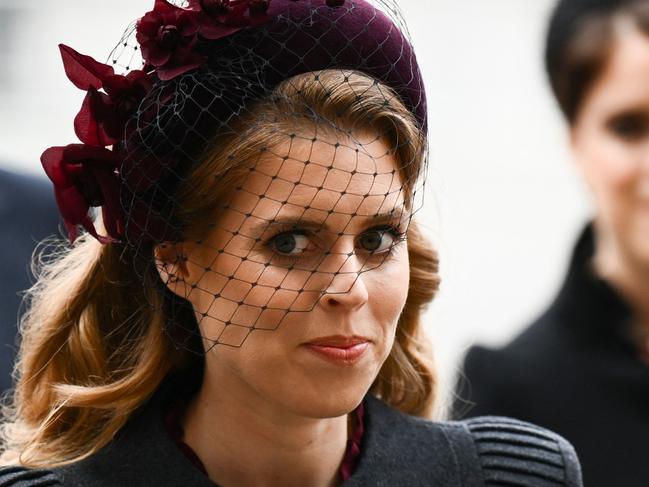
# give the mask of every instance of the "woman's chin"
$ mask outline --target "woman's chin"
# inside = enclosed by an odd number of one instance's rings
[[[331,418],[343,416],[355,410],[362,401],[365,396],[365,393],[350,395],[352,394],[343,395],[338,395],[318,401],[313,402],[309,412],[304,416],[315,418]]]
[[[290,394],[290,398],[285,396],[281,400],[296,414],[305,417],[322,419],[342,416],[356,409],[366,395],[371,385],[366,383],[359,383],[355,384],[346,384],[345,387],[326,387],[316,388],[310,387],[308,390],[296,391]]]

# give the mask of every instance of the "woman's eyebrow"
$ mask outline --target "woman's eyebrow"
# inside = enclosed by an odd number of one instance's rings
[[[306,217],[282,217],[258,223],[250,227],[250,233],[255,236],[261,235],[269,229],[278,226],[289,229],[294,228],[302,228],[317,231],[326,230],[333,231],[326,222],[319,219],[313,219]],[[406,213],[405,210],[399,211],[396,210],[392,212],[365,216],[353,215],[348,215],[357,221],[362,218],[364,227],[373,226],[384,224],[391,224],[398,225],[408,218],[403,218]]]

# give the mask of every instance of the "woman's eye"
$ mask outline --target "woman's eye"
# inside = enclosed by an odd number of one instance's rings
[[[287,233],[282,233],[272,238],[269,244],[273,250],[281,254],[290,255],[290,254],[294,255],[299,254],[307,248],[309,243],[309,238],[305,235],[293,232],[285,232]]]
[[[398,235],[396,233],[396,229],[385,228],[383,229],[374,229],[364,232],[359,239],[359,243],[364,250],[373,253],[380,253],[389,250],[395,244],[398,239]]]
[[[627,113],[612,118],[607,124],[608,129],[614,134],[619,137],[626,140],[638,140],[649,134],[649,118],[643,114],[639,113]]]

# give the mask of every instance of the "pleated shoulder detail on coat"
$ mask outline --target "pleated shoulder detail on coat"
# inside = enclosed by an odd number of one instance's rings
[[[0,469],[0,487],[53,487],[63,485],[52,471],[37,469],[29,469],[22,467],[4,467]]]
[[[474,439],[482,467],[486,485],[501,485],[527,487],[569,486],[581,485],[581,473],[576,453],[570,443],[557,434],[529,423],[508,418],[487,416],[464,420]]]

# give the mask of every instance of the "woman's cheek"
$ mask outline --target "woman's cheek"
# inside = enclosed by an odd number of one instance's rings
[[[613,136],[609,133],[603,131],[596,134],[593,140],[588,145],[588,150],[582,152],[578,158],[584,178],[591,189],[600,214],[604,216],[607,220],[623,218],[628,209],[628,202],[634,181],[634,175],[637,167],[635,151],[629,144]]]
[[[369,294],[370,302],[381,308],[375,310],[375,314],[383,318],[380,321],[389,323],[394,327],[405,305],[408,293],[409,279],[409,264],[407,254],[406,244],[402,243],[400,248],[395,256],[383,264],[383,272],[381,272],[381,267],[371,272],[375,272],[376,276],[372,281],[372,286]]]

